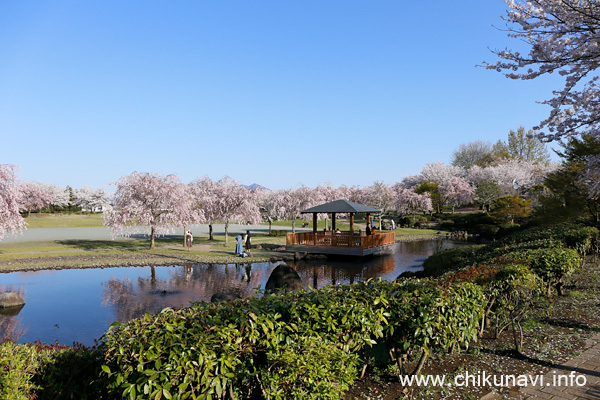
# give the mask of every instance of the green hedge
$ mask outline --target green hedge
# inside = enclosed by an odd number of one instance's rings
[[[434,351],[464,347],[477,336],[479,321],[483,312],[483,293],[477,285],[462,283],[449,287],[432,280],[410,280],[405,282],[365,282],[352,285],[332,286],[309,292],[285,293],[221,304],[197,304],[189,308],[150,316],[112,327],[103,338],[103,350],[105,354],[104,377],[114,395],[133,399],[142,398],[204,399],[223,398],[231,394],[238,398],[261,396],[274,398],[337,399],[356,377],[358,364],[368,348],[378,343],[386,343],[398,354],[427,355]]]
[[[516,263],[522,263],[530,266],[536,273],[541,270],[530,265],[533,260],[525,253],[530,250],[541,249],[556,249],[557,254],[565,253],[559,249],[568,248],[574,249],[582,256],[589,253],[598,239],[599,235],[598,228],[564,224],[549,227],[533,228],[510,235],[502,240],[485,245],[471,245],[445,250],[435,254],[426,259],[423,265],[423,275],[438,277],[450,271],[455,271],[473,264]],[[540,272],[539,276],[544,279],[548,279]]]

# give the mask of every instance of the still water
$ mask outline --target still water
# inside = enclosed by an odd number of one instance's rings
[[[156,313],[167,307],[184,307],[195,301],[209,301],[214,293],[233,292],[245,297],[256,294],[258,289],[263,289],[271,272],[279,264],[275,263],[256,263],[252,264],[196,264],[150,267],[125,267],[36,271],[0,274],[0,293],[7,291],[18,291],[27,303],[21,308],[0,309],[0,334],[2,338],[10,338],[20,343],[28,343],[38,340],[47,343],[71,344],[75,341],[90,346],[103,334],[114,321],[124,322],[148,313]],[[461,245],[456,242],[441,240],[398,243],[393,255],[370,258],[362,261],[319,260],[288,263],[297,270],[306,287],[318,288],[330,284],[345,284],[379,277],[391,281],[404,271],[415,271],[422,268],[422,262],[429,256],[443,249]]]

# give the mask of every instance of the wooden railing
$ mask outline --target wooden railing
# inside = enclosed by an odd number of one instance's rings
[[[330,232],[301,232],[299,233],[288,233],[286,237],[286,245],[304,245],[322,247],[351,248],[356,248],[365,249],[390,244],[395,242],[394,232],[387,232],[377,233],[370,235],[361,235],[357,233],[352,234],[349,232],[334,233]]]

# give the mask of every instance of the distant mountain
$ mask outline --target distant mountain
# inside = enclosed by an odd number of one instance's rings
[[[270,189],[256,183],[254,183],[250,185],[241,185],[251,190],[258,190],[263,191],[261,190],[269,191]]]

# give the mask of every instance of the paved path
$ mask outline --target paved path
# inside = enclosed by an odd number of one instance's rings
[[[580,355],[554,368],[540,379],[538,384],[520,389],[521,399],[566,400],[600,400],[600,333],[586,341],[587,350]],[[491,392],[481,398],[481,400],[498,400],[504,398],[496,392]]]
[[[22,235],[6,235],[0,242],[0,244],[28,242],[53,241],[56,240],[108,240],[112,239],[109,227],[93,227],[91,228],[40,228],[24,230]],[[253,233],[267,233],[269,228],[268,225],[252,225],[230,224],[228,232],[231,237],[249,230]],[[194,236],[208,236],[208,225],[196,225],[188,228],[191,229]],[[223,224],[217,224],[213,225],[214,235],[224,235],[225,227]],[[135,238],[147,237],[149,229],[144,227],[140,227],[138,233],[131,236]],[[175,236],[183,236],[183,226],[175,231]],[[280,230],[292,230],[287,227],[273,226],[273,229]],[[297,231],[304,231],[308,229],[296,228]]]
[[[600,334],[597,334],[586,342],[590,347],[580,355],[568,361],[545,375],[541,385],[521,389],[520,392],[527,395],[526,399],[580,400],[585,400],[600,399]]]

